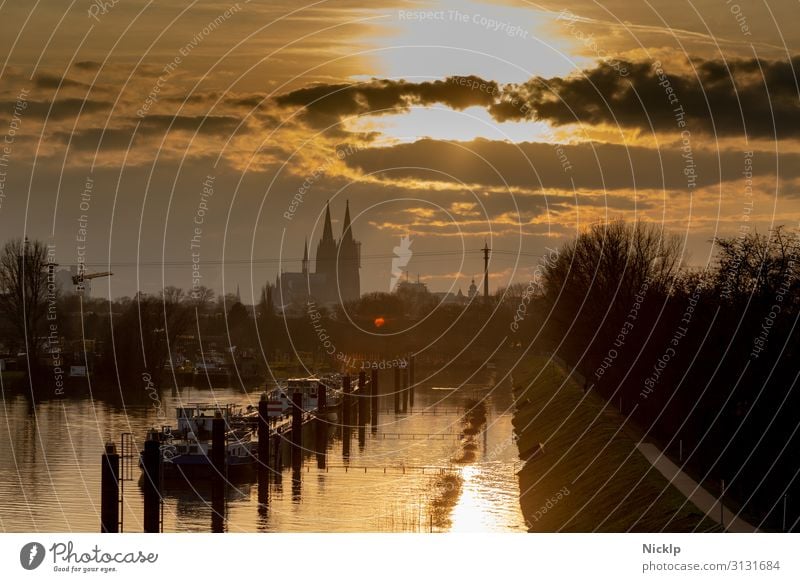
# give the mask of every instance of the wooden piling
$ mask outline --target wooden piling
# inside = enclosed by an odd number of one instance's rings
[[[351,440],[352,436],[351,429],[348,425],[344,425],[342,429],[342,449],[343,459],[346,464],[349,461],[350,455]]]
[[[301,392],[294,392],[292,395],[292,423],[291,427],[292,435],[292,444],[299,446],[302,444],[302,432],[303,402],[303,396]]]
[[[212,424],[211,462],[213,466],[212,481],[212,508],[211,531],[215,533],[224,533],[225,499],[225,490],[227,470],[227,456],[225,420],[220,412],[216,412]]]
[[[379,395],[378,372],[377,368],[371,371],[371,380],[370,387],[372,408],[371,413],[371,422],[373,429],[373,431],[377,429],[379,404]]]
[[[272,450],[275,450],[273,455],[274,459],[273,464],[275,468],[275,471],[274,475],[276,479],[280,479],[280,473],[282,465],[282,438],[277,433],[272,435]]]
[[[415,387],[415,357],[413,354],[409,356],[409,390],[410,406],[413,410],[414,405]]]
[[[144,475],[143,486],[144,515],[143,524],[144,533],[160,533],[161,475],[161,458],[160,443],[157,432],[151,429],[148,433],[144,446],[142,461]]]
[[[291,482],[291,491],[292,501],[295,503],[299,503],[302,495],[302,479],[301,470],[302,468],[301,455],[300,451],[293,451],[292,477]]]
[[[327,420],[321,417],[314,420],[314,426],[315,448],[317,463],[317,467],[320,469],[325,469],[326,465],[328,430],[329,426]]]
[[[405,369],[401,369],[401,396],[402,412],[407,414],[408,406],[408,372],[406,367]]]
[[[369,422],[369,408],[368,391],[366,385],[366,374],[362,369],[359,373],[359,389],[357,397],[358,405],[358,422],[359,428]]]
[[[327,391],[325,383],[319,382],[317,388],[317,407],[318,411],[322,412],[327,406]]]
[[[101,458],[101,533],[119,533],[119,509],[120,505],[119,494],[120,457],[113,442],[108,442],[105,446],[105,450]]]
[[[351,399],[351,383],[349,375],[345,375],[343,379],[343,393],[341,409],[342,411],[342,424],[346,427],[350,427]]]
[[[366,443],[366,425],[361,424],[358,428],[358,441],[359,451],[362,452],[364,451]]]
[[[258,421],[257,426],[258,448],[258,467],[257,471],[258,481],[258,500],[260,506],[265,506],[269,500],[268,490],[269,486],[270,439],[268,404],[268,399],[266,393],[262,393],[258,405]]]
[[[401,405],[400,401],[401,399],[400,376],[400,371],[399,367],[394,367],[394,412],[399,414]]]
[[[212,421],[212,441],[210,458],[212,463],[215,475],[226,476],[226,465],[227,457],[226,453],[225,420],[218,411]]]
[[[266,393],[262,393],[258,406],[258,424],[257,428],[258,444],[259,475],[267,473],[269,461],[270,449],[268,401]]]

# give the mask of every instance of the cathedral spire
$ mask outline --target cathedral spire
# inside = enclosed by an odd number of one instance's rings
[[[333,234],[331,221],[330,208],[329,200],[326,207],[324,226],[322,241],[333,241]]]
[[[351,223],[349,207],[349,200],[347,200],[343,226],[342,236],[342,240],[352,240],[353,238],[351,227]]]

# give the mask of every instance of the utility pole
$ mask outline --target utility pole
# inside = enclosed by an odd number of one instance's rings
[[[482,250],[484,255],[484,302],[488,304],[489,298],[489,273],[488,269],[489,259],[490,250],[486,241],[485,240],[485,245]]]

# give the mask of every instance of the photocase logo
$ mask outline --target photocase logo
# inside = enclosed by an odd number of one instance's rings
[[[392,261],[391,279],[390,284],[389,291],[393,292],[401,278],[403,271],[403,267],[407,266],[413,254],[411,247],[412,242],[409,235],[407,235],[401,238],[400,245],[393,248],[394,257]]]
[[[40,566],[45,557],[45,549],[43,545],[37,542],[30,542],[23,546],[20,552],[20,562],[23,568],[27,570],[33,570]]]

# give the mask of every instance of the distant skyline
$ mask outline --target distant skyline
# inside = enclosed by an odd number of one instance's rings
[[[570,2],[378,1],[368,4],[342,0],[300,6],[287,0],[238,2],[119,2],[101,11],[88,1],[70,9],[55,0],[4,5],[0,33],[3,54],[0,117],[0,227],[6,238],[29,236],[54,244],[61,265],[77,264],[81,243],[90,269],[115,271],[113,277],[95,282],[94,296],[117,297],[174,285],[189,289],[197,272],[208,287],[252,298],[282,270],[298,270],[304,240],[319,237],[326,201],[331,200],[337,230],[345,198],[351,201],[353,228],[362,244],[361,292],[389,290],[393,251],[404,235],[413,237],[413,254],[405,267],[436,291],[465,289],[483,270],[479,250],[485,238],[493,249],[490,289],[531,279],[540,258],[593,222],[618,218],[658,223],[683,237],[685,263],[700,267],[714,259],[712,239],[800,223],[797,52],[800,30],[777,27],[795,17],[796,2],[769,1],[769,10],[742,5],[739,14],[717,0],[688,3]]]

